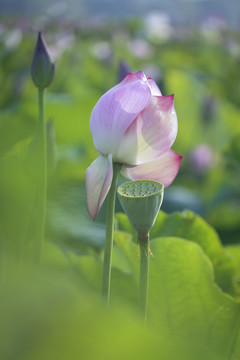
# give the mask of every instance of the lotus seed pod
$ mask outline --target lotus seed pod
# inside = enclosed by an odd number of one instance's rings
[[[164,187],[161,183],[149,180],[139,180],[127,182],[118,187],[118,197],[123,209],[127,215],[132,225],[137,232],[149,232],[152,228],[155,222],[158,213],[162,203],[164,191]]]

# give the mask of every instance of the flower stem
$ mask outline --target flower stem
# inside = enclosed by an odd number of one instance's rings
[[[35,252],[34,257],[37,262],[39,262],[41,257],[42,248],[44,239],[45,227],[46,200],[47,186],[47,153],[46,134],[44,100],[44,88],[38,88],[39,113],[39,124],[38,128],[40,141],[39,146],[39,166],[40,172],[39,170],[38,185],[38,225],[39,225],[36,244],[35,247]]]
[[[5,242],[3,238],[2,239],[0,234],[0,295],[4,294],[4,287],[6,283],[6,279],[7,265],[7,255],[6,246]]]
[[[116,192],[118,176],[121,168],[121,164],[113,164],[113,176],[111,186],[108,195],[107,205],[106,222],[106,236],[105,240],[104,259],[103,269],[102,288],[102,295],[105,300],[109,303],[110,291],[111,273],[112,251],[113,244],[114,224],[115,202],[116,196]]]
[[[147,317],[147,310],[148,294],[148,290],[149,268],[149,232],[138,232],[138,241],[140,248],[140,269],[139,290],[139,303],[140,309],[144,315],[145,323],[146,325]]]

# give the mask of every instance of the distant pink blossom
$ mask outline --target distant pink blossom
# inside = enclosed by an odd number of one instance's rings
[[[174,142],[177,134],[178,126],[176,113],[174,107],[174,95],[163,96],[153,79],[147,78],[142,71],[134,74],[128,74],[123,81],[111,89],[101,97],[93,109],[90,120],[90,127],[95,146],[100,156],[89,166],[86,172],[86,188],[87,206],[90,216],[95,219],[111,186],[113,171],[113,163],[122,164],[121,171],[122,175],[132,180],[145,179],[154,180],[160,182],[166,187],[173,181],[177,174],[181,163],[182,156],[170,149]]]
[[[195,171],[199,173],[203,173],[210,169],[212,167],[214,158],[212,149],[206,144],[201,144],[194,149],[190,156],[190,165]]]

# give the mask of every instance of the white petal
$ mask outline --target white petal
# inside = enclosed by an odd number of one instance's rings
[[[87,207],[89,214],[94,221],[106,197],[111,185],[113,173],[112,160],[112,155],[108,156],[100,156],[90,165],[86,171],[86,193]]]
[[[156,83],[152,78],[148,78],[147,80],[149,85],[151,89],[152,96],[162,96],[162,94]]]

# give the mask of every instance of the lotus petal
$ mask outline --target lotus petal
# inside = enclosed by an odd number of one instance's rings
[[[142,110],[145,109],[150,102],[151,98],[151,90],[148,84],[146,76],[141,72],[127,75],[123,81],[111,89],[101,97],[93,109],[90,120],[90,128],[92,133],[94,144],[99,153],[103,155],[113,154],[116,153],[118,147],[127,129]]]
[[[162,96],[162,94],[156,83],[152,78],[148,78],[147,81],[148,79],[148,83],[151,89],[152,96]]]
[[[106,197],[111,185],[113,174],[112,159],[112,155],[108,156],[100,156],[90,165],[86,171],[86,193],[87,207],[89,214],[94,221]]]
[[[169,151],[168,151],[158,158],[140,165],[131,168],[123,167],[121,171],[122,175],[132,180],[140,180],[145,179],[157,181],[161,183],[166,187],[170,185],[175,178],[179,170],[180,164],[183,157],[170,149]]]
[[[130,165],[138,165],[150,160],[157,158],[170,149],[176,137],[178,126],[176,113],[174,107],[174,95],[169,96],[153,96],[149,105],[134,121],[126,131],[120,145],[116,156],[114,156],[114,161]]]

